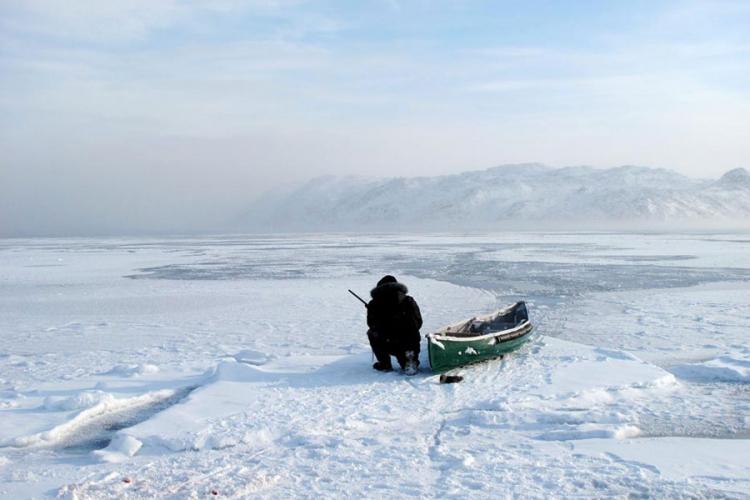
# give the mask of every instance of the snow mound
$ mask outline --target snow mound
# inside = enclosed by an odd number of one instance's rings
[[[676,366],[672,370],[677,376],[689,380],[703,382],[717,381],[745,383],[750,383],[750,349],[746,349],[741,351],[729,353],[707,361],[699,363],[685,364]]]
[[[107,371],[102,373],[102,375],[113,375],[127,377],[141,376],[141,375],[158,373],[160,370],[158,366],[151,364],[139,363],[141,364],[127,364],[117,365]]]
[[[598,354],[600,360],[612,359],[627,360],[634,360],[638,361],[637,357],[630,353],[623,351],[601,348],[597,348],[593,351]]]
[[[227,430],[221,431],[213,430],[208,427],[206,427],[197,432],[183,432],[176,435],[154,434],[144,438],[144,443],[152,447],[167,449],[174,452],[187,451],[220,450],[234,447],[243,444],[266,442],[265,440],[257,441],[253,441],[253,433],[247,433],[241,434]],[[266,432],[270,435],[270,431]]]
[[[601,457],[604,456],[621,463],[646,464],[657,471],[659,475],[671,480],[680,481],[697,477],[731,479],[739,480],[738,485],[747,483],[747,479],[750,475],[750,441],[743,439],[725,439],[681,438],[642,438],[635,440],[590,440],[573,443],[575,451]]]
[[[49,396],[45,399],[43,405],[45,409],[52,411],[67,411],[91,408],[98,404],[104,404],[111,403],[115,399],[113,395],[97,390],[95,391],[85,391],[66,398],[57,398]]]
[[[567,389],[572,392],[561,394],[565,398],[585,399],[591,397],[597,399],[602,393],[609,394],[628,392],[636,392],[641,389],[658,388],[667,388],[676,384],[675,376],[658,367],[642,361],[631,354],[626,352],[594,348],[587,352],[582,351],[574,356],[560,356],[557,368],[551,375],[552,384],[547,388],[557,391]],[[551,339],[545,341],[550,343]]]
[[[244,382],[255,382],[272,379],[276,379],[277,377],[259,368],[255,365],[237,361],[221,361],[209,374],[208,380],[214,382],[221,381]]]
[[[258,366],[263,365],[269,362],[272,358],[266,354],[258,351],[250,350],[243,350],[231,356],[239,362]]]
[[[117,434],[106,448],[102,450],[93,451],[93,455],[105,462],[114,463],[122,462],[135,455],[142,447],[143,443],[133,437],[126,434]]]

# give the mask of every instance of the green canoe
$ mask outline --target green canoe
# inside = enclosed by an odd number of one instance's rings
[[[461,366],[499,357],[505,353],[515,350],[528,340],[533,329],[528,317],[528,313],[525,303],[522,301],[488,315],[471,318],[443,328],[427,335],[428,351],[431,369],[437,373],[442,373]]]

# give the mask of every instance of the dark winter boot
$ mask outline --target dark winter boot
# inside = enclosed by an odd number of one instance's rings
[[[379,361],[373,364],[373,368],[376,370],[384,372],[389,372],[393,370],[391,363],[383,363]]]
[[[404,362],[402,366],[405,374],[410,376],[414,375],[418,372],[418,368],[419,362],[416,355],[415,351],[406,351],[404,355]]]

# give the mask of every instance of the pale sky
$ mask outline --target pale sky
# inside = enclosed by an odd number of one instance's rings
[[[517,162],[606,167],[630,164],[670,168],[694,177],[717,177],[733,167],[750,167],[750,11],[749,1],[470,1],[391,1],[216,0],[208,2],[165,0],[1,0],[0,5],[0,236],[31,234],[103,234],[210,230],[262,191],[277,185],[325,174],[381,176],[446,174]]]

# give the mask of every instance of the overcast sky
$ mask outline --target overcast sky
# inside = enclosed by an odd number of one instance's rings
[[[555,166],[586,164],[601,167],[631,164],[667,167],[695,177],[717,177],[730,168],[750,165],[750,1],[562,1],[380,0],[376,1],[214,0],[209,2],[164,0],[1,0],[0,5],[0,235],[174,232],[210,228],[268,187],[324,174],[391,175],[437,175],[515,162],[543,162]]]

